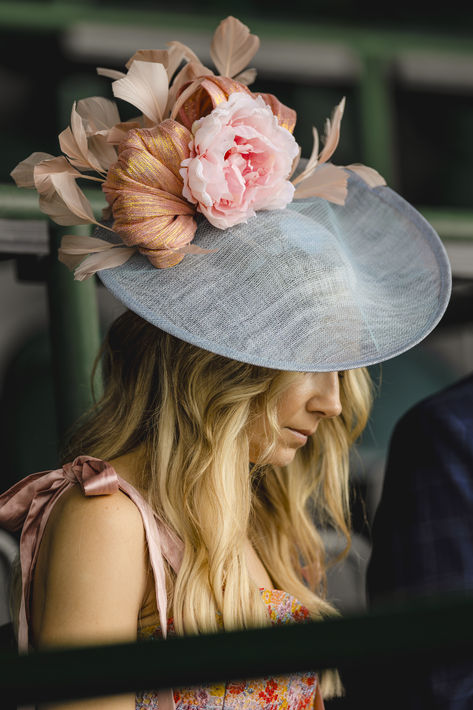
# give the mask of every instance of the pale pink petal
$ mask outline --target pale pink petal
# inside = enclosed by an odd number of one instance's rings
[[[94,162],[97,162],[101,167],[101,171],[107,171],[111,165],[115,163],[117,159],[117,152],[112,143],[109,142],[106,136],[98,134],[88,138],[89,151],[89,155],[94,156]],[[111,132],[114,129],[110,129]]]
[[[76,178],[81,177],[88,177],[82,175],[79,171],[72,167],[64,156],[59,156],[41,161],[34,166],[33,175],[34,186],[40,195],[48,196],[54,194],[54,189],[51,182],[51,176],[56,173],[66,173]]]
[[[87,137],[99,134],[104,134],[115,125],[120,122],[120,118],[117,106],[114,101],[101,97],[91,97],[77,101],[76,110],[84,122],[84,126]]]
[[[264,206],[261,206],[261,209],[269,210],[276,209],[284,209],[288,203],[290,203],[294,198],[295,187],[288,181],[286,181],[279,186],[279,189],[274,189],[270,184]],[[258,203],[255,203],[255,209],[259,209],[260,207]]]
[[[54,159],[54,156],[46,153],[39,152],[35,152],[26,159],[21,162],[11,171],[10,175],[13,179],[18,187],[31,188],[31,189],[35,188],[34,179],[34,169],[36,165],[45,160]]]
[[[298,152],[294,159],[288,176],[288,180],[291,178],[295,171],[299,163],[301,156],[301,148],[299,145],[298,150]]]
[[[184,183],[182,194],[188,201],[197,205],[197,209],[217,228],[225,229],[239,223],[246,222],[260,209],[283,209],[293,199],[294,187],[288,180],[294,160],[299,155],[299,147],[291,133],[280,125],[270,106],[261,98],[242,91],[233,91],[227,100],[222,101],[207,115],[193,123],[194,142],[191,157],[182,161],[180,171]]]
[[[86,224],[90,223],[90,219],[81,219],[67,207],[62,198],[57,193],[53,192],[51,196],[40,195],[39,200],[39,204],[40,210],[58,224],[64,226],[69,226],[81,224]]]
[[[252,95],[261,97],[264,102],[269,106],[276,117],[280,125],[292,133],[296,124],[297,116],[296,111],[282,104],[274,95],[257,93]]]
[[[130,130],[137,129],[141,129],[144,127],[143,120],[133,119],[126,122],[119,123],[109,130],[107,137],[107,142],[113,145],[117,145],[123,141]]]
[[[70,165],[64,156],[56,158],[45,160],[37,164],[34,169],[34,184],[40,196],[39,206],[41,210],[59,224],[64,225],[70,225],[88,223],[98,224],[95,219],[90,204],[75,182],[78,177],[88,177],[83,175]]]
[[[323,163],[329,160],[338,145],[340,134],[340,127],[345,105],[345,96],[334,111],[331,120],[327,119],[324,140],[324,147],[319,157],[319,163]]]
[[[88,168],[89,166],[84,157],[81,153],[76,140],[70,127],[68,127],[59,134],[59,142],[62,152],[67,155],[71,163],[77,167]]]
[[[169,52],[166,50],[139,50],[133,54],[133,55],[127,62],[125,66],[129,70],[134,60],[135,61],[142,61],[155,63],[162,64],[166,68],[168,67],[169,59]]]
[[[76,102],[74,102],[71,112],[71,130],[79,151],[79,155],[86,156],[88,152],[87,136],[86,133],[83,119],[76,110]]]
[[[178,94],[182,87],[200,77],[213,75],[213,72],[200,63],[201,62],[190,61],[182,68],[176,76],[169,91],[168,101],[166,109],[166,115],[170,114],[176,102]]]
[[[164,118],[168,95],[168,79],[166,71],[162,64],[139,61],[134,61],[129,70],[127,76],[117,81],[113,82],[112,87],[114,95],[136,106],[146,116],[155,123],[160,123]]]
[[[219,24],[214,34],[211,45],[210,55],[221,76],[233,77],[245,69],[256,53],[259,47],[259,38],[255,35],[250,34],[249,28],[234,17],[229,16]]]
[[[118,111],[115,103],[97,96],[79,101],[74,105],[71,114],[71,127],[64,130],[59,137],[60,147],[69,158],[71,163],[80,169],[93,170],[103,174],[117,159],[116,152],[112,145],[108,143],[107,136],[119,119]]]
[[[251,85],[256,80],[257,72],[256,68],[249,68],[235,76],[235,80],[247,86]]]
[[[104,68],[102,67],[97,67],[96,70],[97,74],[111,79],[116,80],[120,79],[126,76],[125,73],[117,70]]]
[[[65,235],[62,239],[60,248],[63,254],[80,255],[88,254],[92,252],[106,251],[111,248],[112,245],[108,241],[85,235]]]
[[[167,42],[166,45],[169,49],[170,58],[170,62],[174,63],[175,67],[174,72],[179,65],[183,58],[189,62],[193,62],[200,63],[200,61],[196,54],[186,45],[178,41],[174,40],[173,41]]]
[[[352,164],[345,167],[359,175],[371,188],[386,185],[385,179],[374,169],[370,167],[366,166],[362,164]]]
[[[181,107],[186,101],[197,89],[201,82],[199,79],[196,79],[180,94],[171,111],[170,118],[175,119]]]
[[[313,147],[311,155],[308,161],[304,170],[292,181],[293,185],[297,185],[311,175],[317,166],[318,160],[319,141],[317,128],[313,127]]]
[[[62,201],[66,207],[78,221],[73,222],[69,221],[60,223],[64,224],[91,223],[98,224],[94,216],[90,203],[78,186],[75,179],[71,176],[66,174],[56,174],[51,176],[51,181],[57,195]]]
[[[94,253],[84,259],[78,268],[75,270],[74,275],[75,280],[82,281],[89,278],[94,275],[97,271],[108,268],[113,268],[121,265],[130,259],[137,250],[133,247],[114,247],[105,252]]]
[[[348,175],[343,168],[329,164],[322,164],[308,178],[298,185],[294,195],[294,199],[302,199],[310,197],[320,197],[336,204],[342,205],[346,202]]]
[[[65,252],[60,248],[58,250],[58,260],[66,266],[71,271],[75,269],[81,262],[84,258],[84,254],[69,254]]]
[[[59,141],[61,149],[68,157],[72,165],[78,168],[88,170],[92,170],[103,173],[107,170],[102,166],[98,160],[89,150],[87,138],[83,120],[76,110],[76,104],[74,103],[71,113],[71,126],[60,133],[59,137]]]

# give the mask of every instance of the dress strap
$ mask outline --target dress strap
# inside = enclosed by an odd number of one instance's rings
[[[163,555],[177,574],[182,560],[183,545],[157,517],[150,506],[136,489],[117,475],[120,489],[135,503],[141,514],[148,546],[150,562],[153,572],[155,584],[155,591],[159,617],[163,638],[167,635],[167,598]],[[164,689],[156,692],[159,710],[175,710],[175,704],[172,689]]]
[[[12,531],[22,528],[20,544],[20,556],[22,579],[22,592],[19,616],[18,643],[20,652],[28,652],[29,605],[25,603],[30,596],[33,569],[36,563],[40,542],[49,516],[55,504],[64,492],[74,484],[66,475],[63,469],[35,473],[20,481],[0,496],[0,526]]]
[[[156,598],[161,628],[165,639],[167,630],[167,596],[163,556],[177,574],[181,563],[183,546],[181,541],[176,538],[163,523],[159,520],[150,506],[136,489],[117,475],[119,487],[135,504],[141,513],[147,542],[150,561],[154,577]]]
[[[317,683],[316,694],[314,702],[314,710],[324,710],[325,708],[321,692],[320,687],[319,679],[317,677]]]
[[[72,485],[79,484],[85,496],[110,495],[121,489],[137,506],[142,516],[155,583],[156,598],[162,631],[165,637],[167,625],[167,599],[163,555],[176,572],[179,568],[182,557],[182,544],[155,515],[152,509],[136,489],[119,476],[108,462],[89,456],[81,456],[60,469],[32,474],[16,484],[0,496],[0,526],[10,530],[16,530],[23,526],[20,544],[20,557],[22,573],[22,595],[19,619],[19,651],[28,652],[29,604],[33,571],[36,564],[40,544],[49,515],[57,501]]]

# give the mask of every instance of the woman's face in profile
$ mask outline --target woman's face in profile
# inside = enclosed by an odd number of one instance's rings
[[[317,373],[300,373],[296,377],[281,395],[277,405],[277,419],[281,431],[277,438],[275,449],[269,459],[263,462],[279,466],[285,466],[292,462],[297,450],[306,444],[309,437],[316,431],[319,421],[323,418],[334,417],[340,414],[342,409],[340,400],[339,379],[339,372],[321,372]],[[269,427],[263,413],[255,417],[250,427],[249,434],[249,456],[252,463],[258,461],[271,440],[267,432]]]

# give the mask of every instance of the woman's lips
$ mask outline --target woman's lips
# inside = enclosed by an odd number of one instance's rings
[[[287,429],[301,444],[305,444],[307,441],[312,432],[311,432],[307,430],[300,430],[294,429],[290,427],[286,427]]]

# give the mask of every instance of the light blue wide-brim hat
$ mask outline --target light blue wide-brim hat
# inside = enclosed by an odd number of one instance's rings
[[[244,223],[222,231],[202,218],[193,242],[212,253],[187,255],[177,266],[159,270],[138,253],[122,266],[98,272],[106,287],[127,307],[157,327],[195,346],[242,362],[289,371],[337,371],[375,364],[403,353],[426,337],[441,319],[451,292],[451,274],[447,255],[437,233],[412,206],[387,186],[371,188],[354,173],[350,173],[346,203],[341,207],[316,197],[292,202],[283,210],[261,211]],[[110,233],[100,228],[95,235],[110,241]]]

